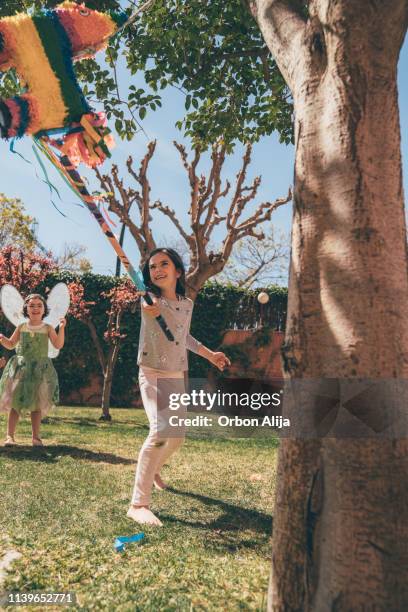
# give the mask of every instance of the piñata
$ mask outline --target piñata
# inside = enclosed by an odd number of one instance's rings
[[[27,134],[34,135],[48,134],[54,130],[62,128],[72,128],[62,142],[63,152],[69,156],[76,165],[82,160],[92,167],[103,161],[109,139],[105,121],[103,115],[93,113],[80,87],[74,72],[73,61],[93,56],[98,51],[106,46],[109,39],[126,20],[126,14],[119,12],[102,12],[89,9],[85,5],[67,1],[50,10],[41,10],[32,15],[20,14],[0,19],[0,72],[14,68],[25,91],[20,95],[7,99],[0,99],[0,134],[2,138],[21,137]]]

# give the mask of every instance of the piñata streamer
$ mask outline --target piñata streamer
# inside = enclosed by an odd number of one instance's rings
[[[98,223],[103,232],[111,244],[113,248],[133,282],[141,291],[146,292],[144,298],[147,303],[152,305],[153,301],[147,292],[144,284],[138,273],[130,262],[122,247],[110,228],[81,177],[66,155],[59,157],[51,150],[49,144],[43,139],[41,139],[41,146],[50,161],[62,172],[63,172],[85,205]],[[174,337],[171,331],[168,327],[163,317],[160,315],[155,318],[169,341],[174,341]]]

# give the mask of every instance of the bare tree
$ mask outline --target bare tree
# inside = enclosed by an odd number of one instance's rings
[[[251,287],[283,282],[287,283],[289,255],[289,237],[282,232],[278,233],[271,225],[265,232],[265,238],[261,240],[251,237],[245,237],[238,243],[222,273],[217,278],[222,282],[231,282],[241,287]]]
[[[60,270],[75,272],[89,272],[92,268],[90,261],[84,256],[86,254],[87,248],[81,244],[75,243],[64,243],[60,254],[55,259],[57,265]]]
[[[179,235],[175,234],[175,235],[168,233],[158,237],[157,241],[160,246],[171,248],[177,252],[180,256],[184,264],[186,269],[188,269],[190,264],[190,253],[189,248],[187,244],[183,238]]]
[[[210,278],[223,270],[236,244],[242,239],[249,236],[261,240],[265,237],[260,227],[270,220],[274,211],[291,200],[291,191],[285,197],[261,203],[249,215],[245,215],[248,205],[255,200],[261,181],[259,175],[247,186],[246,178],[251,159],[252,148],[248,144],[233,188],[228,179],[223,185],[222,172],[226,155],[226,146],[218,145],[213,147],[211,158],[212,163],[208,177],[198,174],[198,167],[201,157],[201,151],[195,148],[191,161],[188,157],[185,147],[178,143],[174,143],[188,176],[190,187],[190,203],[189,207],[190,225],[188,229],[184,228],[173,208],[159,200],[152,202],[150,196],[151,187],[147,175],[148,168],[156,147],[156,141],[149,143],[147,154],[143,159],[138,172],[133,169],[133,160],[130,156],[127,162],[128,172],[139,188],[125,187],[117,166],[113,166],[110,174],[102,175],[98,169],[95,171],[104,192],[108,193],[109,211],[115,213],[128,228],[137,245],[143,262],[156,245],[151,228],[151,212],[157,210],[169,219],[188,248],[189,264],[187,275],[188,293],[194,299],[203,284]],[[213,230],[218,226],[225,228],[224,238],[218,248],[212,247]],[[139,221],[133,220],[130,215],[131,207],[136,202],[139,214]]]

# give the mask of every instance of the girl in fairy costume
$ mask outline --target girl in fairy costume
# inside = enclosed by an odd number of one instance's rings
[[[59,398],[59,389],[57,375],[51,360],[48,356],[49,340],[55,349],[60,349],[64,346],[66,321],[64,317],[60,319],[58,332],[50,325],[42,321],[48,313],[48,306],[44,298],[38,294],[31,294],[24,300],[23,309],[23,315],[27,320],[17,326],[10,339],[0,333],[0,344],[9,350],[16,348],[16,354],[8,361],[0,381],[0,411],[8,411],[8,422],[5,446],[15,446],[15,440],[14,435],[19,418],[23,412],[31,412],[32,434],[32,446],[43,446],[40,436],[40,429],[41,419],[55,406]]]

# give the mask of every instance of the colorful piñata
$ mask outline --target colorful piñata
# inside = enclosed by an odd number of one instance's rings
[[[85,6],[68,1],[51,10],[43,10],[32,15],[22,14],[0,19],[0,72],[14,68],[27,93],[8,99],[0,99],[0,134],[2,138],[21,137],[26,134],[36,135],[60,128],[71,127],[78,130],[70,134],[70,147],[65,147],[64,153],[69,155],[72,148],[76,164],[82,161],[93,167],[103,161],[106,144],[112,144],[106,139],[108,132],[103,117],[94,114],[83,94],[74,73],[73,61],[92,56],[107,45],[108,40],[127,19],[124,13],[104,13],[89,9]],[[78,151],[84,154],[78,160]]]

